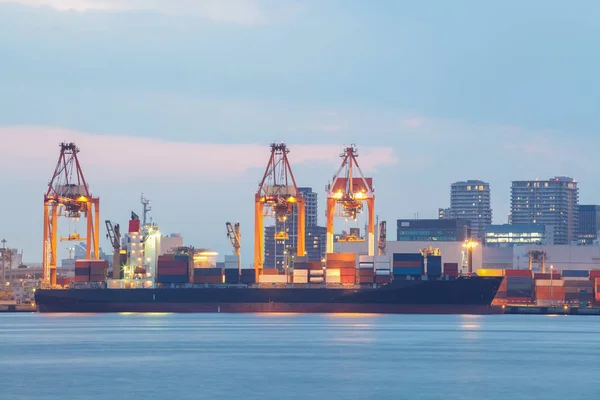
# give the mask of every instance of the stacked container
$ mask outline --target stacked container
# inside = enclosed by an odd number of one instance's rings
[[[391,276],[392,278],[391,269],[391,265],[389,256],[375,256],[374,261],[374,282],[378,284],[383,284],[391,282]]]
[[[563,270],[562,273],[564,284],[564,299],[566,304],[574,306],[586,306],[594,300],[594,282],[590,280],[590,270]]]
[[[299,269],[297,263],[294,268],[292,277],[294,285],[295,284],[307,284],[308,282],[308,276],[309,270],[307,269]]]
[[[459,275],[459,270],[458,263],[444,263],[443,266],[443,275],[449,277],[458,277]]]
[[[328,253],[327,256],[327,270],[334,270],[339,269],[340,279],[340,284],[354,284],[356,277],[356,253]]]
[[[259,278],[259,283],[263,283],[282,284],[287,284],[287,276],[285,275],[260,275]]]
[[[533,285],[532,272],[529,270],[505,270],[506,291],[508,299],[523,300],[527,299],[530,300],[533,298]]]
[[[557,274],[553,274],[551,279],[535,279],[535,296],[537,305],[543,306],[545,305],[560,304],[564,302],[565,296],[565,292],[564,281],[559,278],[555,279]],[[551,275],[549,274],[535,274],[538,275]]]
[[[424,269],[424,256],[419,253],[394,253],[392,258],[393,262],[393,274],[395,279],[398,278],[402,279],[408,276],[422,276]]]
[[[241,269],[241,273],[240,278],[242,284],[252,284],[256,283],[256,270],[253,268],[244,268],[246,269]]]
[[[108,268],[108,262],[105,260],[75,260],[75,273],[74,282],[102,282],[106,281],[106,279]]]
[[[442,273],[442,263],[441,256],[437,255],[428,255],[427,258],[427,276],[432,278],[436,278],[441,277]]]
[[[373,256],[363,255],[359,255],[359,268],[357,272],[357,282],[361,284],[374,284],[375,268],[375,259]]]
[[[186,283],[190,282],[190,271],[189,267],[190,261],[190,257],[185,254],[166,254],[158,257],[157,264],[157,270],[156,283]]]
[[[200,284],[206,283],[207,284],[220,284],[224,282],[223,273],[223,268],[195,268],[193,274],[193,283]]]
[[[325,278],[323,267],[321,262],[316,262],[312,261],[314,262],[308,262],[309,279],[309,283],[318,284],[323,283]]]
[[[240,271],[239,271],[237,266],[234,268],[227,268],[227,266],[224,270],[224,277],[225,283],[232,284],[239,284],[240,282]]]
[[[338,269],[331,269],[327,268],[325,272],[325,279],[327,284],[339,284],[341,283],[341,279],[340,270]]]
[[[600,278],[594,278],[595,296],[596,301],[600,301]]]

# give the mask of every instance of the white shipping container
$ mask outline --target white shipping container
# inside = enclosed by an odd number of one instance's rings
[[[304,284],[308,283],[308,279],[305,275],[304,277],[300,276],[294,276],[293,279],[293,283],[296,284]]]
[[[259,283],[287,283],[287,276],[285,275],[260,275],[259,278]]]
[[[374,257],[374,261],[376,264],[380,263],[385,264],[389,264],[390,262],[390,257],[388,256],[376,256]]]
[[[323,277],[311,277],[310,279],[310,283],[323,283],[324,281]]]
[[[567,281],[589,281],[589,277],[567,277],[563,276],[562,279],[562,280]]]
[[[340,273],[340,269],[327,269],[326,272],[326,276],[340,276],[341,272]]]
[[[375,269],[389,269],[391,268],[391,264],[390,262],[386,262],[384,263],[375,263]]]
[[[374,256],[364,255],[359,255],[359,263],[366,262],[374,263]]]
[[[293,276],[308,276],[308,270],[293,270]]]
[[[328,276],[330,275],[326,276],[326,283],[339,283],[341,282],[341,278],[339,275],[335,276]]]
[[[324,271],[322,270],[311,270],[310,272],[310,276],[321,276],[321,278],[324,274]]]
[[[236,263],[237,265],[238,260],[238,256],[236,255],[226,255],[224,256],[224,260],[227,264],[227,262]]]
[[[375,272],[376,275],[385,276],[389,276],[390,274],[390,270],[388,269],[377,269]]]
[[[536,282],[536,286],[546,286],[548,287],[553,286],[560,287],[564,286],[564,281],[556,279],[550,280],[541,280],[539,279],[534,282]]]

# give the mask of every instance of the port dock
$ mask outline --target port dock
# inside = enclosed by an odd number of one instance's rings
[[[503,307],[504,314],[521,314],[544,315],[600,315],[600,307],[571,307],[559,305],[555,306],[539,306],[507,305]]]

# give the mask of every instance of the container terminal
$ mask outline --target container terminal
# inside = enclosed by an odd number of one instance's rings
[[[78,158],[79,148],[73,143],[62,143],[55,171],[44,196],[43,247],[42,282],[35,292],[35,304],[40,312],[355,312],[382,313],[463,313],[482,314],[516,312],[525,306],[545,306],[541,311],[562,306],[563,311],[596,305],[599,274],[594,271],[585,276],[580,272],[570,274],[535,274],[531,270],[472,270],[472,248],[478,244],[467,241],[468,267],[464,273],[456,263],[443,262],[439,249],[427,247],[416,253],[387,253],[385,243],[385,220],[376,226],[373,179],[364,176],[357,161],[358,151],[354,145],[344,148],[340,167],[327,187],[326,257],[319,262],[307,260],[305,244],[305,201],[296,183],[288,157],[290,150],[284,143],[273,143],[264,175],[255,194],[254,259],[252,268],[242,268],[240,260],[241,237],[239,224],[226,223],[228,236],[234,250],[234,258],[222,268],[200,264],[203,251],[181,245],[164,254],[156,254],[157,249],[149,245],[152,227],[133,212],[129,221],[128,236],[132,249],[128,252],[122,250],[120,225],[105,221],[107,235],[114,249],[111,272],[107,261],[99,258],[100,217],[100,199],[91,195]],[[293,213],[297,214],[295,253],[284,269],[264,268],[264,218],[273,217],[278,221],[286,221]],[[60,241],[78,240],[86,242],[86,257],[75,261],[74,278],[57,277],[58,217],[86,219],[86,237],[72,234]],[[334,217],[355,220],[367,205],[366,254],[334,252]],[[154,269],[136,264],[153,251],[157,261]],[[286,238],[287,231],[275,232],[276,238]]]

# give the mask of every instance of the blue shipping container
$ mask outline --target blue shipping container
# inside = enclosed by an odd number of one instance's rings
[[[428,256],[427,259],[427,274],[429,275],[436,276],[440,276],[442,272],[442,263],[441,256]]]
[[[589,270],[563,270],[562,272],[562,276],[565,277],[589,277]]]
[[[423,255],[419,253],[393,253],[393,261],[422,261],[423,259]]]
[[[423,270],[421,269],[423,268],[394,268],[393,270],[393,274],[396,275],[422,275]]]
[[[176,275],[158,275],[156,278],[156,282],[161,283],[185,283],[189,282],[189,278],[188,276]]]

